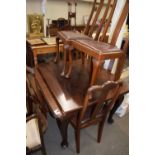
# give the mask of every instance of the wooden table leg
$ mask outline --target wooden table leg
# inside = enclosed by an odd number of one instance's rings
[[[33,52],[34,61],[34,65],[37,66],[38,65],[37,54],[37,50],[34,49]]]
[[[68,137],[67,132],[68,128],[69,120],[66,119],[64,120],[57,119],[57,124],[62,137],[61,147],[62,146],[64,148],[68,147]]]
[[[73,47],[71,46],[69,46],[68,51],[68,55],[69,59],[68,60],[68,69],[67,73],[65,77],[68,78],[69,78],[72,70],[72,53]]]
[[[86,54],[82,52],[81,56],[82,64],[84,65],[85,64],[85,60]]]
[[[56,56],[54,62],[57,63],[59,61],[60,57],[59,44],[59,42],[60,38],[58,37],[56,37],[56,41],[57,49]]]
[[[113,107],[112,110],[111,110],[107,121],[108,121],[109,124],[112,124],[114,122],[113,117],[114,114],[118,108],[122,103],[122,102],[124,99],[124,94],[122,95],[120,95],[116,101],[116,102]]]
[[[69,46],[68,45],[64,45],[63,49],[64,48],[63,52],[64,50],[64,65],[63,70],[61,74],[61,76],[65,76],[67,68],[67,65],[68,61],[67,63],[68,59],[68,50]]]
[[[98,60],[94,58],[93,58],[91,62],[92,63],[91,67],[92,65],[91,69],[90,76],[91,81],[90,79],[90,85],[91,87],[94,83],[95,84],[98,71],[99,71],[100,66],[103,61],[102,60]]]

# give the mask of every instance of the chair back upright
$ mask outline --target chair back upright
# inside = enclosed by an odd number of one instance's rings
[[[99,15],[103,5],[104,0],[100,0],[99,4],[98,2],[97,4],[97,0],[94,0],[94,1],[91,12],[88,19],[86,26],[84,30],[84,34],[87,35],[89,34],[90,26],[94,27],[94,26],[96,23],[98,16]],[[93,23],[92,25],[90,24]]]
[[[98,20],[100,16],[100,14],[104,5],[104,1],[106,0],[100,0],[100,2],[98,3],[94,0],[93,6],[85,29],[84,32],[84,34],[90,36],[88,37],[92,37],[92,35],[96,29],[96,33],[94,39],[94,40],[98,40],[99,37],[102,30],[102,28],[103,30],[104,28],[103,33],[102,35],[105,39],[107,31],[111,22],[111,20],[113,16],[114,11],[117,3],[117,0],[108,0],[108,2],[105,7],[106,7],[104,11],[98,26],[97,25],[97,29],[96,27]]]
[[[108,81],[101,85],[94,85],[88,88],[86,95],[84,99],[83,105],[83,109],[80,112],[79,116],[77,120],[77,123],[80,128],[80,126],[84,127],[88,125],[86,124],[93,124],[102,120],[105,115],[105,118],[108,112],[113,106],[119,94],[120,88],[120,86],[123,84],[120,82]],[[85,117],[88,113],[88,109],[91,104],[93,105],[93,108],[90,109],[92,109],[89,116],[87,116],[87,120],[86,122],[85,120],[83,125],[82,123]],[[107,98],[109,94],[111,97],[110,101],[107,102]],[[91,95],[91,100],[90,98]],[[96,96],[98,97],[95,97]]]
[[[112,38],[110,42],[111,45],[116,45],[117,40],[120,32],[125,20],[126,20],[127,16],[128,16],[129,8],[129,0],[126,0],[124,7],[121,13],[116,26],[112,36]]]
[[[26,154],[29,155],[34,152],[39,150],[39,149],[41,150],[43,155],[46,155],[46,151],[44,142],[43,135],[42,124],[39,116],[40,110],[39,111],[39,106],[37,106],[39,105],[35,106],[35,109],[34,114],[30,115],[31,116],[26,117]]]
[[[45,101],[43,97],[39,91],[38,90],[36,83],[35,78],[33,74],[29,72],[30,70],[27,66],[26,70],[27,74],[26,72],[26,89],[27,105],[28,115],[34,113],[36,110],[36,106],[37,108],[37,112],[39,113],[37,113],[41,122],[42,128],[43,133],[47,128],[48,125],[47,120],[47,112],[48,108],[46,106]]]
[[[106,35],[106,34],[110,25],[112,19],[116,6],[118,0],[108,0],[108,2],[106,6],[106,8],[101,20],[97,30],[96,33],[94,40],[98,40],[100,36],[101,30],[102,32],[102,39],[104,39],[105,41]]]
[[[116,46],[116,43],[118,39],[119,35],[119,34],[124,23],[126,18],[127,18],[129,10],[129,0],[126,0],[126,1],[123,8],[117,23],[114,30],[111,40],[109,44]],[[124,64],[125,59],[123,58],[119,59],[118,58],[117,65],[115,71],[116,73],[117,71],[120,72],[117,70],[121,70]],[[110,71],[111,72],[114,66],[114,59],[111,59],[109,64],[108,67],[108,71]],[[104,42],[104,37],[106,37],[102,35],[100,39],[100,41]],[[125,50],[124,48],[123,50]],[[127,43],[128,45],[128,42]]]

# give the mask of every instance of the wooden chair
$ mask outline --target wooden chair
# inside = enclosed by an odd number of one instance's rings
[[[87,40],[81,39],[71,40],[71,46],[73,47],[70,47],[68,52],[69,54],[69,64],[68,71],[66,71],[66,75],[64,75],[68,78],[70,75],[72,68],[72,48],[74,48],[81,51],[81,52],[85,53],[90,56],[93,63],[92,83],[92,84],[94,83],[98,72],[100,67],[104,65],[102,64],[106,61],[104,60],[110,59],[110,62],[107,68],[107,74],[114,74],[115,76],[116,77],[112,80],[118,80],[120,76],[124,65],[125,59],[125,54],[124,56],[122,55],[123,51],[124,50],[118,49],[115,45],[117,40],[121,29],[126,18],[128,14],[129,6],[129,2],[130,1],[126,0],[124,7],[119,18],[116,26],[110,43],[103,43],[101,42],[104,37],[101,37],[101,41]],[[116,72],[112,73],[112,70],[115,64],[114,65],[114,61],[115,59],[119,59],[118,60],[115,71]]]
[[[39,95],[36,90],[35,81],[33,76],[34,72],[34,71],[32,68],[28,67],[26,67],[26,103],[27,108],[26,119],[26,154],[29,155],[34,152],[41,150],[43,155],[46,155],[45,147],[43,137],[43,132],[44,134],[47,128],[47,120],[46,115],[42,109],[41,102],[40,104],[41,99],[39,96]]]
[[[32,114],[36,111],[36,107],[38,107],[37,111],[40,118],[41,126],[43,132],[45,132],[47,128],[48,124],[47,121],[47,117],[48,107],[46,107],[45,101],[40,92],[38,92],[38,88],[37,90],[35,79],[33,73],[34,75],[34,70],[32,68],[28,67],[26,67],[26,72],[27,70],[26,77],[26,102],[27,112],[27,116],[31,115]]]
[[[100,143],[101,140],[103,127],[108,113],[113,106],[119,94],[122,83],[120,82],[118,82],[108,81],[101,85],[94,85],[88,88],[88,89],[83,102],[83,107],[81,111],[76,114],[74,118],[70,122],[73,127],[75,131],[76,147],[77,154],[78,153],[80,153],[80,130],[84,128],[88,127],[95,124],[98,124],[98,132],[97,141]],[[112,94],[113,98],[109,101],[105,100],[108,96],[108,94]],[[89,99],[89,98],[91,94],[91,99]]]
[[[45,146],[43,138],[43,133],[41,125],[41,123],[40,119],[38,115],[38,107],[36,110],[36,113],[31,115],[26,118],[26,154],[29,155],[34,152],[37,152],[35,151],[41,150],[43,155],[47,155],[46,154]]]
[[[57,62],[59,58],[59,40],[61,39],[64,44],[66,45],[70,45],[70,41],[74,39],[80,39],[93,40],[92,35],[96,28],[96,24],[103,6],[104,4],[104,0],[100,0],[100,2],[97,7],[97,3],[96,0],[94,0],[93,6],[87,24],[83,33],[81,33],[73,31],[61,31],[57,33],[56,44],[57,42],[57,53],[56,57],[55,62]],[[104,33],[106,33],[110,24],[114,11],[116,6],[117,0],[108,0],[108,2],[106,6],[106,8],[104,12],[100,23],[98,27],[97,26],[96,36],[95,34],[94,40],[98,40],[99,36],[104,24],[106,23],[105,29]],[[64,46],[64,52],[68,50],[68,46]],[[112,5],[112,7],[110,10],[110,6]]]

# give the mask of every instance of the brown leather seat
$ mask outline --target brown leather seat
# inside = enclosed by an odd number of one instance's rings
[[[89,37],[88,36],[78,32],[74,31],[60,31],[56,34],[59,36],[62,36],[60,37],[66,39],[64,40],[77,39],[91,39],[89,40],[93,39]]]
[[[107,52],[105,53],[110,52],[120,51],[120,49],[115,46],[102,42],[98,42],[93,40],[89,40],[79,39],[78,40],[74,41],[76,40],[72,40],[71,42],[74,47],[74,44],[78,44],[82,46],[86,46],[84,47],[94,50],[96,52],[100,53]]]

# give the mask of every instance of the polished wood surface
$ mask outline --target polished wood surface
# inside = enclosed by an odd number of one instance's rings
[[[44,93],[48,91],[51,95],[47,95],[45,96],[50,96],[52,95],[56,101],[58,102],[54,102],[64,113],[67,113],[77,109],[80,109],[82,104],[83,98],[89,86],[89,79],[90,65],[88,62],[84,67],[78,59],[73,66],[74,70],[73,69],[72,75],[70,79],[66,79],[61,76],[60,74],[63,67],[63,62],[61,61],[57,64],[56,64],[52,62],[40,64],[37,69],[35,75],[36,73],[36,78],[37,82],[39,79],[39,84],[42,88],[46,90]],[[97,84],[101,84],[105,81],[113,79],[113,75],[112,75],[105,70],[102,70],[98,75]],[[121,93],[126,92],[128,89],[126,84],[126,88],[119,93]],[[110,97],[111,96],[107,97],[110,98]]]
[[[67,135],[67,131],[69,120],[76,114],[74,113],[78,111],[82,108],[85,95],[89,86],[89,82],[90,78],[89,78],[91,67],[90,63],[85,63],[85,65],[82,65],[80,60],[77,60],[73,65],[73,70],[72,75],[70,79],[63,78],[60,74],[64,64],[63,61],[58,61],[60,62],[56,64],[52,61],[47,63],[39,64],[38,67],[35,72],[35,76],[37,87],[39,90],[43,95],[49,107],[49,109],[53,115],[57,120],[58,125],[60,129],[60,132],[62,136],[62,143],[60,143],[64,146],[68,146]],[[101,70],[101,72],[99,72],[97,78],[98,76],[97,83],[99,85],[104,83],[102,82],[109,80],[113,78],[114,77],[105,70]],[[120,92],[120,94],[124,94],[128,92],[128,82],[123,82],[122,88]],[[107,97],[107,100],[111,99],[111,95],[113,95],[109,93]],[[90,103],[90,105],[92,104],[94,103]]]
[[[42,77],[38,71],[37,69],[35,72],[35,77],[37,86],[39,87],[36,87],[40,90],[44,97],[48,105],[50,111],[51,111],[55,118],[61,118],[59,119],[63,118],[64,114],[59,105],[50,91],[48,87]]]
[[[89,86],[90,77],[89,77],[91,69],[91,64],[88,62],[83,65],[82,65],[80,60],[77,60],[73,65],[73,71],[71,74],[71,78],[69,79],[64,78],[60,75],[64,65],[64,61],[59,61],[56,65],[55,63],[51,61],[51,62],[39,64],[35,71],[35,77],[38,91],[40,91],[43,95],[43,96],[47,103],[50,111],[55,118],[56,118],[58,126],[59,127],[62,138],[62,146],[68,146],[67,136],[67,132],[68,124],[71,118],[82,108],[85,95]],[[113,75],[109,74],[107,71],[102,69],[98,74],[97,83],[95,83],[99,85],[103,84],[103,82],[108,80],[113,79]],[[122,88],[121,89],[120,94],[124,94],[128,92],[128,82],[123,82]],[[111,95],[113,95],[109,93],[106,100],[107,100],[111,99]],[[92,104],[94,103],[90,103],[90,105]]]

